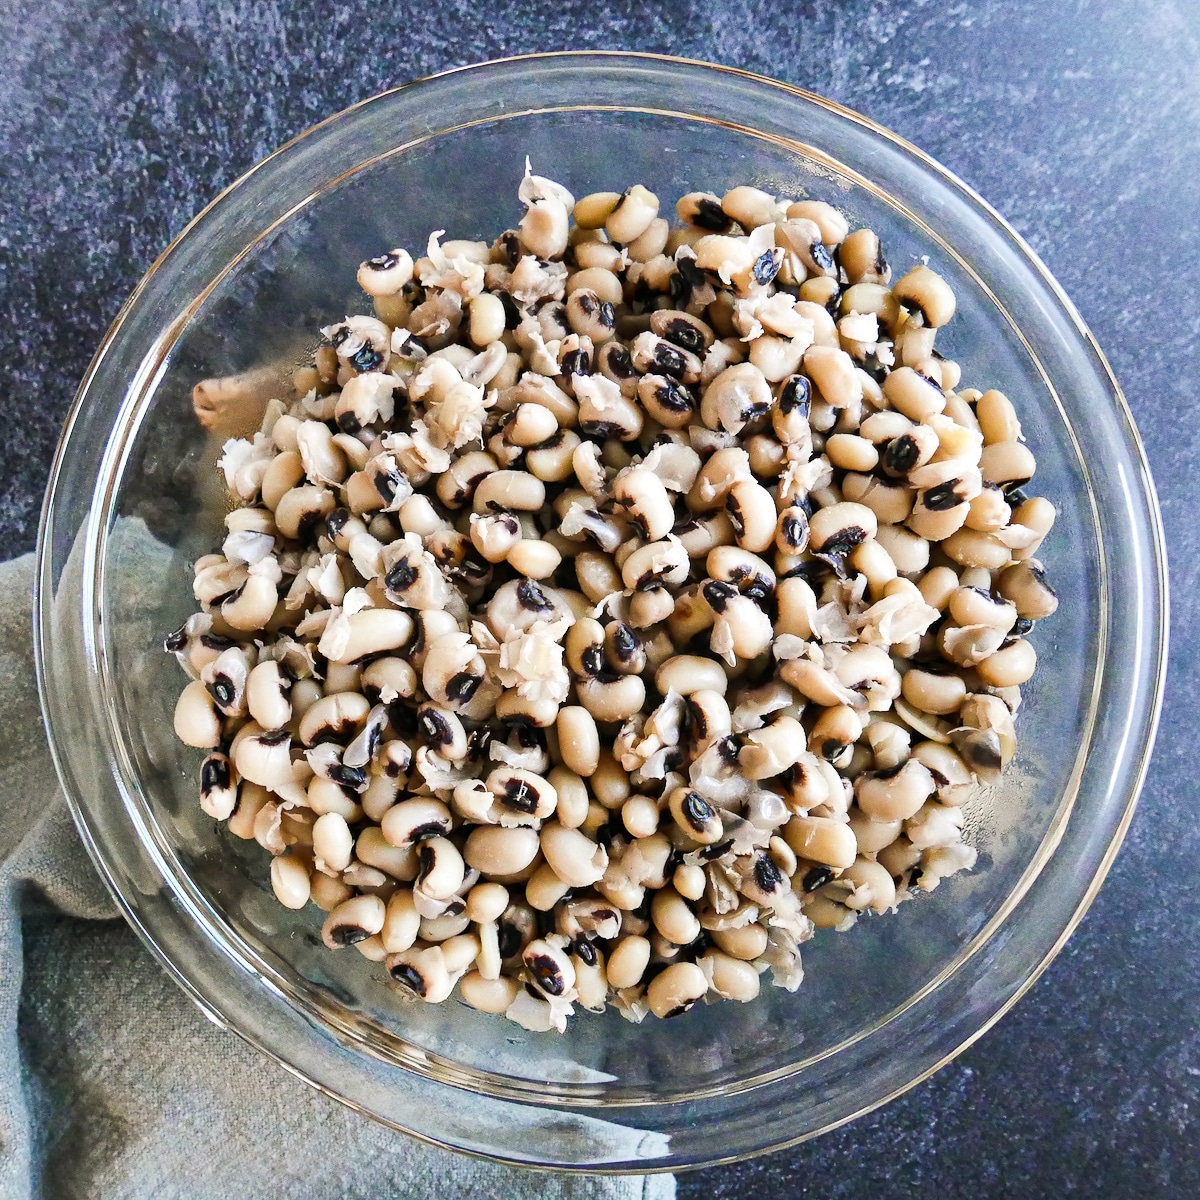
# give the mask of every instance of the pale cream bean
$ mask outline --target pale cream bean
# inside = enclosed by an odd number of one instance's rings
[[[1023,639],[1017,639],[990,656],[976,666],[976,670],[981,680],[989,686],[998,688],[1018,686],[1032,677],[1036,666],[1036,654],[1032,645]]]
[[[886,912],[896,904],[896,889],[892,877],[886,868],[877,862],[866,858],[859,858],[843,874],[839,879],[853,885],[853,889],[843,902],[851,911],[864,911],[869,909],[877,913]]]
[[[422,917],[416,907],[413,894],[408,888],[400,888],[386,902],[384,922],[380,933],[384,946],[388,953],[400,953],[411,948],[417,940]]]
[[[552,576],[562,562],[562,557],[558,550],[548,541],[526,539],[520,541],[510,549],[506,558],[507,563],[520,574],[528,578],[538,580],[546,579]]]
[[[875,821],[858,811],[854,811],[850,814],[849,825],[855,837],[860,855],[875,854],[892,844],[901,834],[903,829],[903,822],[899,820],[889,821]]]
[[[631,243],[647,231],[659,213],[659,198],[639,183],[624,192],[605,220],[604,228],[614,242],[625,244]]]
[[[666,246],[670,231],[668,222],[664,218],[655,217],[641,234],[626,244],[626,251],[631,261],[639,263],[647,263],[663,253]]]
[[[385,904],[379,897],[371,895],[360,895],[344,900],[329,912],[322,927],[322,938],[327,948],[336,949],[355,944],[379,933],[383,927],[385,916]]]
[[[553,768],[548,778],[551,784],[555,787],[558,797],[558,802],[555,815],[560,824],[567,828],[577,828],[586,822],[590,802],[586,784],[578,774],[563,766]]]
[[[1011,561],[1011,552],[1008,546],[994,534],[963,528],[941,543],[940,548],[951,560],[967,567],[976,567],[994,571],[1006,566]]]
[[[527,472],[511,470],[496,470],[486,475],[475,489],[472,501],[474,512],[480,515],[497,508],[523,512],[535,512],[542,508],[546,499],[545,484],[535,476]]]
[[[192,747],[210,749],[219,745],[221,740],[221,717],[204,683],[199,680],[192,680],[182,691],[176,703],[174,714],[174,730],[176,735],[184,744]]]
[[[863,472],[871,472],[879,462],[879,452],[875,445],[865,438],[854,434],[838,433],[826,440],[825,453],[833,465],[844,470]]]
[[[274,857],[271,862],[270,875],[274,895],[283,906],[295,910],[302,909],[308,903],[311,893],[311,879],[309,863],[302,857],[294,853],[286,853]]]
[[[706,876],[703,868],[694,864],[681,863],[675,870],[672,876],[672,883],[676,891],[687,900],[698,901],[703,897],[706,884]]]
[[[353,854],[354,840],[345,818],[339,814],[331,812],[318,817],[312,829],[313,845],[317,869],[332,873],[346,870]]]
[[[350,824],[362,819],[363,809],[356,800],[351,798],[343,787],[332,780],[321,776],[314,776],[307,785],[306,796],[308,807],[319,816],[328,813],[338,813]]]
[[[596,883],[604,876],[609,860],[606,850],[577,828],[566,828],[556,821],[548,821],[542,828],[540,836],[542,853],[557,876],[569,887],[587,887]]]
[[[1012,403],[1005,394],[995,389],[991,389],[982,394],[976,402],[975,413],[985,446],[998,443],[1017,442],[1021,437],[1021,427]]]
[[[897,771],[861,776],[856,780],[854,790],[857,803],[865,815],[876,820],[904,820],[914,816],[934,790],[934,779],[928,768],[915,759],[910,759]],[[799,847],[795,847],[798,853],[802,853]]]
[[[621,766],[608,748],[601,748],[597,766],[590,779],[590,789],[596,800],[607,809],[612,810],[619,809],[631,793],[628,774]]]
[[[787,220],[806,219],[816,223],[820,232],[821,240],[827,247],[839,246],[849,234],[849,226],[846,218],[831,205],[822,201],[806,200],[796,202],[788,206],[786,213]]]
[[[947,607],[951,616],[960,626],[985,625],[1005,633],[1012,629],[1018,617],[1016,607],[1011,603],[995,595],[989,590],[973,587],[959,587],[950,597]]]
[[[473,829],[468,836],[464,847],[463,856],[467,865],[490,877],[503,877],[517,874],[534,863],[540,848],[538,831],[528,827],[507,828],[496,826],[480,826]]]
[[[710,950],[703,955],[700,961],[708,966],[712,977],[712,990],[724,999],[746,1003],[756,998],[760,990],[760,977],[752,965],[726,953]]]
[[[777,516],[776,504],[770,492],[754,480],[742,479],[733,484],[727,495],[725,507],[732,523],[735,538],[739,546],[752,552],[765,551],[775,539]]]
[[[536,911],[549,912],[570,891],[570,885],[561,880],[549,864],[542,864],[525,883],[525,902]]]
[[[630,935],[623,938],[609,954],[606,966],[609,984],[613,988],[619,990],[635,986],[642,978],[649,963],[652,948],[648,939],[637,935]]]
[[[936,715],[948,715],[958,710],[966,696],[966,684],[960,675],[951,672],[933,671],[924,666],[912,666],[902,677],[901,685],[904,698],[917,708]]]
[[[892,286],[892,292],[902,308],[919,318],[925,328],[935,329],[947,324],[954,315],[956,304],[954,292],[943,278],[927,266],[919,264],[912,268]]]
[[[793,818],[783,829],[784,838],[800,858],[835,868],[845,868],[854,863],[857,847],[854,835],[848,824],[828,817],[797,816]]]
[[[902,365],[890,372],[883,382],[882,389],[884,398],[898,411],[915,422],[921,423],[942,412],[945,406],[945,397],[939,385],[910,367]]]
[[[556,722],[560,751],[564,765],[578,776],[587,777],[594,773],[599,763],[600,742],[595,720],[587,709],[577,705],[568,705],[559,710]]]
[[[645,838],[658,831],[659,815],[658,805],[650,797],[642,795],[634,795],[625,801],[620,810],[622,823],[630,835],[635,838]]]
[[[566,293],[569,298],[577,291],[584,290],[593,293],[601,305],[619,306],[623,303],[624,293],[619,277],[611,271],[596,267],[578,271],[567,280]]]
[[[622,675],[614,678],[584,678],[577,682],[578,697],[583,707],[599,722],[623,721],[641,710],[645,702],[645,684],[638,675]]]
[[[355,855],[359,861],[404,882],[410,882],[417,877],[419,866],[417,855],[411,847],[398,848],[388,842],[380,827],[370,826],[359,834],[355,844]]]
[[[776,200],[773,195],[763,190],[746,185],[739,185],[727,191],[721,198],[721,208],[726,215],[749,232],[761,225],[768,224],[783,218],[787,211],[787,205]]]
[[[487,292],[482,292],[470,301],[468,326],[470,339],[474,346],[482,349],[499,340],[504,335],[506,324],[506,316],[504,306],[499,297]]]
[[[1032,478],[1036,470],[1036,460],[1026,445],[1016,441],[993,442],[984,446],[979,462],[979,469],[985,481],[999,484],[1016,482],[1021,483]]]
[[[459,987],[463,1000],[472,1007],[482,1012],[493,1014],[502,1014],[510,1007],[520,991],[520,984],[514,979],[503,976],[496,979],[487,979],[478,971],[470,971],[460,980]]]
[[[897,570],[901,575],[910,576],[919,575],[928,566],[930,551],[930,544],[926,539],[899,525],[879,524],[875,536],[879,542],[889,554]],[[961,537],[964,530],[951,536],[955,538]]]
[[[1053,614],[1058,606],[1058,597],[1048,583],[1041,563],[1034,559],[1028,559],[1006,568],[1000,572],[997,582],[998,592],[1014,605],[1019,617],[1028,620],[1040,620]]]
[[[718,948],[725,954],[735,959],[748,962],[758,958],[765,952],[768,942],[767,930],[761,924],[751,923],[735,928],[711,931],[711,935]]]
[[[694,655],[677,655],[664,662],[655,673],[655,686],[661,695],[666,695],[669,690],[684,696],[690,696],[699,691],[713,691],[723,696],[728,688],[728,678],[721,664],[710,658]]]
[[[939,566],[932,569],[922,576],[918,583],[919,590],[926,603],[940,611],[946,611],[950,598],[960,585],[959,577],[950,567]]]
[[[878,523],[874,512],[865,505],[851,502],[842,502],[818,510],[809,518],[810,545],[813,550],[846,555],[857,546],[877,535]]]
[[[672,963],[651,981],[647,990],[647,1000],[654,1015],[664,1019],[679,1015],[692,1007],[708,991],[708,982],[702,970],[695,962]]]
[[[572,214],[576,225],[581,229],[592,230],[602,229],[607,219],[622,200],[621,192],[598,192],[587,195],[576,201]]]

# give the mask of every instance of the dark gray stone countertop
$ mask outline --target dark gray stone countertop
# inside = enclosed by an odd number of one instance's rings
[[[8,555],[31,549],[53,447],[76,386],[109,321],[158,251],[206,201],[256,160],[318,119],[386,87],[446,67],[522,51],[591,48],[652,50],[714,60],[770,74],[838,100],[908,137],[970,183],[1013,222],[1062,282],[1108,354],[1136,415],[1159,487],[1172,562],[1175,646],[1162,730],[1141,805],[1105,888],[1066,949],[1016,1009],[952,1064],[890,1106],[791,1152],[682,1178],[683,1197],[1200,1196],[1200,830],[1194,744],[1200,670],[1191,622],[1199,619],[1194,471],[1200,463],[1200,308],[1200,7],[1189,0],[959,0],[816,0],[768,5],[748,0],[682,0],[662,5],[440,0],[414,6],[223,0],[0,3],[0,291],[5,319],[0,327],[0,544]]]

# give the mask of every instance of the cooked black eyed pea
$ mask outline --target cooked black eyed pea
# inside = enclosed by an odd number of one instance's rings
[[[716,844],[724,836],[722,823],[719,815],[713,804],[691,788],[679,787],[671,792],[668,801],[669,811],[677,826],[694,841],[702,845]]]
[[[493,509],[535,512],[545,504],[546,492],[544,483],[528,472],[505,470],[497,470],[486,475],[475,489],[472,501],[474,512],[481,514]]]
[[[417,733],[436,753],[453,761],[459,761],[466,757],[469,746],[468,736],[459,715],[450,709],[431,703],[426,703],[417,708],[416,721]]]
[[[530,980],[537,989],[550,996],[562,996],[575,987],[575,969],[570,958],[562,949],[546,940],[538,938],[523,949],[522,960]]]
[[[899,769],[860,776],[855,785],[855,798],[860,808],[868,817],[878,820],[906,820],[915,815],[934,790],[934,779],[928,768],[918,761],[909,759]],[[803,852],[792,843],[798,854]]]
[[[615,677],[582,679],[577,686],[580,703],[599,722],[623,721],[642,709],[645,702],[645,684],[638,675],[624,675]]]
[[[609,624],[604,631],[604,654],[608,668],[619,674],[642,674],[646,667],[646,653],[638,633],[626,623],[618,621]]]
[[[895,524],[879,524],[875,537],[889,554],[899,575],[914,576],[925,570],[929,561],[931,543],[910,530]],[[961,530],[949,540],[960,538],[965,531]]]
[[[662,622],[672,615],[674,608],[674,597],[666,587],[655,587],[635,592],[629,600],[628,622],[635,630],[645,630]]]
[[[696,355],[649,331],[645,331],[636,337],[631,348],[631,359],[634,369],[642,374],[650,373],[667,376],[685,384],[696,384],[701,378],[701,361]]]
[[[957,711],[965,697],[967,688],[964,681],[959,674],[922,666],[912,666],[902,677],[902,693],[905,699],[922,711],[939,715],[947,715]]]
[[[353,856],[354,839],[345,818],[340,813],[330,812],[318,816],[312,827],[312,848],[318,870],[341,872],[347,869]]]
[[[401,849],[410,847],[427,838],[448,836],[453,828],[453,821],[449,808],[442,802],[431,797],[412,797],[389,808],[382,816],[380,823],[384,838],[391,846]]]
[[[1058,606],[1058,597],[1048,583],[1041,563],[1034,559],[1027,559],[1009,566],[999,573],[996,586],[999,594],[1013,604],[1020,619],[1030,621],[1041,620],[1053,614]]]
[[[840,880],[851,885],[853,890],[842,902],[853,911],[864,911],[869,909],[877,913],[883,913],[893,907],[896,901],[896,888],[891,875],[883,865],[870,859],[860,857],[841,875]]]
[[[539,836],[537,830],[527,826],[509,828],[498,826],[478,826],[471,830],[464,845],[463,856],[467,866],[479,871],[482,875],[494,878],[506,877],[518,874],[533,863],[539,851]]]
[[[653,471],[643,468],[634,468],[618,476],[613,485],[614,501],[620,505],[641,537],[650,542],[660,541],[671,532],[675,522],[675,512],[670,496],[663,482]]]
[[[385,914],[385,904],[379,897],[372,895],[359,895],[343,901],[328,914],[322,928],[322,938],[327,948],[336,949],[355,944],[379,933],[383,926]]]
[[[975,567],[993,571],[1007,566],[1011,558],[1011,552],[1008,546],[995,535],[966,528],[962,528],[941,543],[940,548],[951,560],[965,567]]]
[[[465,874],[465,865],[458,849],[447,837],[433,837],[422,840],[417,849],[419,868],[414,888],[432,899],[446,900],[453,896],[462,885]]]
[[[874,231],[865,228],[850,232],[841,244],[839,257],[840,263],[851,285],[865,282],[886,285],[890,277],[890,269],[884,258],[880,239]]]
[[[604,222],[604,228],[614,242],[625,244],[633,241],[645,232],[658,215],[659,205],[658,197],[638,183],[622,194]]]
[[[607,851],[579,828],[567,828],[557,821],[551,820],[543,826],[540,835],[540,847],[549,865],[563,882],[574,889],[588,887],[598,882],[604,875],[609,863]]]
[[[857,844],[851,827],[846,822],[829,817],[796,816],[784,828],[784,838],[799,858],[835,869],[843,869],[853,864],[857,854]]]
[[[626,398],[632,397],[638,393],[640,374],[634,369],[630,350],[622,343],[616,340],[607,342],[598,349],[596,360],[596,372],[615,383]],[[596,340],[594,332],[591,336]]]
[[[305,858],[295,853],[287,853],[273,857],[271,865],[270,876],[273,893],[276,898],[284,907],[294,910],[303,909],[309,901],[311,894],[311,873],[309,864]]]
[[[654,1015],[663,1018],[673,1017],[688,1011],[708,990],[708,982],[702,969],[695,962],[682,962],[669,965],[651,981],[647,990],[647,1000]]]
[[[518,818],[536,821],[545,819],[552,815],[557,804],[557,794],[552,784],[531,771],[509,767],[500,767],[490,773],[485,785],[495,798],[499,808]]]
[[[982,450],[979,465],[984,480],[999,484],[1022,483],[1032,478],[1036,468],[1036,460],[1027,446],[1017,441],[987,443]]]
[[[985,482],[979,494],[972,500],[965,524],[970,528],[986,532],[997,532],[1009,524],[1012,513],[1001,487],[995,483]]]
[[[943,278],[927,266],[917,264],[891,286],[893,294],[902,307],[919,323],[928,328],[935,329],[947,324],[954,315],[956,303],[953,291]]]
[[[438,1003],[449,997],[454,985],[454,978],[447,969],[444,952],[441,946],[435,945],[422,948],[417,947],[387,956],[385,962],[388,975],[394,983],[428,1003]]]
[[[214,701],[204,683],[199,680],[193,680],[182,691],[176,703],[174,715],[174,728],[176,736],[186,745],[198,748],[211,749],[219,745],[221,740],[221,720]]]
[[[977,665],[976,670],[981,680],[988,686],[998,688],[1013,687],[1027,682],[1032,676],[1036,667],[1036,654],[1032,645],[1023,639],[1017,639],[1000,649]]]
[[[767,489],[752,479],[741,479],[732,485],[726,498],[725,507],[732,523],[735,538],[739,546],[752,552],[760,552],[766,550],[774,540],[777,514],[775,500]]]
[[[596,192],[583,197],[576,201],[572,213],[576,226],[581,229],[592,230],[602,229],[606,221],[622,199],[621,192]]]
[[[611,987],[618,990],[633,987],[640,982],[649,964],[652,948],[649,940],[638,935],[623,936],[619,943],[610,951],[606,966],[609,983]]]
[[[593,618],[587,617],[576,621],[567,632],[564,643],[565,661],[568,667],[578,678],[598,677],[605,672],[604,644],[605,640],[604,627]]]
[[[875,513],[863,503],[843,502],[820,509],[811,516],[809,524],[811,550],[833,556],[845,556],[862,543],[877,535],[878,523]]]
[[[200,802],[202,810],[209,816],[217,820],[226,820],[233,812],[238,802],[238,781],[237,774],[229,757],[218,751],[206,756],[201,765],[200,778]]]
[[[808,749],[818,757],[844,768],[849,762],[855,743],[861,735],[863,724],[858,714],[849,705],[836,705],[825,709],[813,724],[808,736]]]
[[[558,712],[556,726],[560,753],[565,766],[578,776],[586,778],[595,772],[599,760],[600,742],[594,718],[586,709],[579,705],[563,706]]]
[[[651,373],[641,377],[636,386],[637,397],[649,417],[667,429],[681,429],[689,424],[697,407],[697,400],[690,389],[678,381],[661,374]]]
[[[712,328],[702,320],[684,311],[669,309],[659,309],[651,315],[650,327],[653,334],[693,355],[702,357],[715,341],[715,334]]]
[[[586,597],[593,603],[597,603],[605,597],[621,590],[623,585],[619,573],[608,556],[590,551],[582,551],[574,559],[576,575],[580,588]]]
[[[780,716],[761,729],[753,730],[743,735],[744,740],[738,755],[738,765],[747,778],[755,780],[771,778],[785,771],[797,761],[805,749],[805,733],[799,722],[790,716]]]
[[[1016,607],[1000,595],[974,587],[959,587],[949,596],[948,609],[951,616],[960,626],[984,625],[998,629],[1004,633],[1009,633],[1019,616]]]
[[[471,499],[480,482],[490,474],[498,470],[499,465],[493,456],[482,451],[470,451],[456,459],[437,479],[436,494],[441,503],[452,510],[460,508]]]
[[[414,265],[411,255],[403,248],[396,248],[384,254],[367,260],[360,264],[357,274],[358,285],[369,295],[376,297],[389,297],[399,294],[413,277]]]
[[[771,388],[762,371],[753,362],[743,362],[727,367],[710,382],[704,392],[700,406],[701,419],[708,428],[736,434],[741,432],[747,424],[770,412],[775,401]],[[786,440],[777,428],[776,431],[782,442]]]
[[[591,287],[580,287],[573,290],[568,298],[566,308],[568,320],[574,333],[590,338],[597,347],[613,338],[616,326],[616,315],[613,302],[608,299],[603,299]],[[604,271],[605,275],[613,276],[611,271]]]
[[[662,664],[655,673],[655,686],[659,693],[665,696],[670,690],[686,697],[700,691],[713,691],[723,696],[728,689],[728,678],[721,664],[711,658],[695,655],[676,655]]]
[[[626,252],[632,263],[648,263],[662,255],[667,243],[670,232],[669,225],[665,218],[657,217],[652,220],[643,233],[626,245]]]
[[[945,406],[945,396],[937,383],[909,367],[901,366],[890,372],[883,384],[883,396],[898,411],[915,422],[925,422],[935,415],[942,412]]]
[[[690,560],[686,551],[676,538],[648,543],[633,551],[621,566],[622,579],[626,588],[636,591],[678,586],[686,580],[690,566]]]
[[[693,227],[707,232],[722,234],[729,232],[733,224],[733,220],[723,209],[721,199],[712,193],[702,192],[691,192],[681,197],[676,204],[676,211],[681,220]]]

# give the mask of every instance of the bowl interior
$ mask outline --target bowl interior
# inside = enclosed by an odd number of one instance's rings
[[[744,1087],[805,1068],[883,1027],[977,951],[1054,846],[1073,801],[1104,655],[1104,569],[1091,481],[1063,405],[1017,327],[1028,314],[1004,309],[979,279],[986,262],[958,257],[896,198],[817,148],[695,116],[640,111],[566,109],[487,119],[418,139],[397,127],[393,148],[322,187],[255,241],[176,325],[145,385],[127,408],[127,423],[108,501],[97,602],[102,625],[102,668],[114,683],[113,711],[123,745],[127,805],[160,856],[171,886],[225,944],[329,1032],[371,1054],[481,1091],[586,1104],[673,1100]],[[271,895],[266,852],[229,836],[200,812],[195,785],[199,755],[175,742],[170,715],[183,678],[160,640],[192,611],[189,563],[221,542],[224,501],[214,472],[221,445],[206,436],[190,411],[196,380],[265,366],[278,368],[281,379],[319,342],[318,326],[370,308],[353,280],[356,263],[395,244],[420,251],[430,229],[488,241],[519,218],[516,190],[527,154],[537,172],[558,179],[578,195],[643,182],[669,204],[686,191],[752,183],[777,194],[830,200],[856,224],[878,230],[896,276],[923,257],[955,287],[959,313],[938,339],[939,350],[963,364],[963,386],[998,387],[1014,400],[1039,466],[1031,492],[1049,497],[1059,509],[1058,526],[1040,553],[1063,603],[1033,635],[1040,662],[1018,717],[1019,753],[1003,783],[970,805],[969,822],[980,865],[884,919],[864,919],[847,935],[821,933],[804,951],[806,981],[795,995],[769,987],[754,1004],[702,1007],[677,1020],[632,1026],[614,1013],[579,1016],[564,1037],[536,1035],[455,1002],[432,1007],[404,1000],[382,982],[383,971],[349,950],[334,955],[321,945],[317,910],[289,913]]]

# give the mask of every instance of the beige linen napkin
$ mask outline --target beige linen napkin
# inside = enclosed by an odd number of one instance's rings
[[[50,761],[38,709],[32,661],[30,618],[33,560],[30,556],[0,565],[0,842],[0,1200],[259,1200],[419,1200],[429,1196],[463,1200],[609,1200],[671,1200],[676,1193],[673,1176],[582,1177],[520,1171],[452,1155],[376,1125],[296,1080],[233,1035],[210,1024],[150,957],[122,920],[78,839]]]

